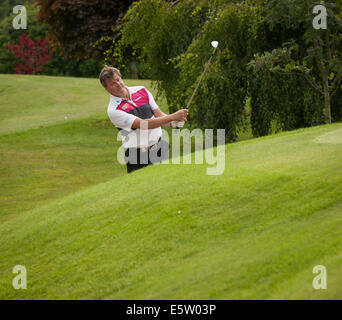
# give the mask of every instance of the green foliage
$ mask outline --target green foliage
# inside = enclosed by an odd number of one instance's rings
[[[19,37],[22,33],[26,33],[29,38],[35,40],[35,41],[39,38],[43,39],[45,36],[47,30],[46,26],[37,24],[36,22],[37,8],[27,2],[23,4],[25,5],[27,12],[27,21],[28,27],[25,31],[21,29],[17,30],[13,28],[12,23],[13,19],[16,15],[11,13],[12,11],[9,12],[10,14],[0,22],[0,62],[1,60],[0,69],[0,73],[12,73],[14,65],[17,60],[9,51],[5,49],[5,44],[13,44],[17,43]]]
[[[173,102],[172,104],[173,94],[179,80],[179,72],[172,63],[172,59],[177,57],[186,51],[194,36],[198,33],[210,14],[208,0],[202,0],[197,2],[186,0],[173,5],[165,1],[159,0],[143,0],[133,4],[128,11],[125,17],[123,26],[121,30],[121,43],[125,46],[131,46],[134,50],[146,64],[148,72],[152,79],[157,81],[158,88],[165,93],[168,102],[172,110]]]
[[[145,0],[133,3],[124,19],[124,23],[121,30],[122,38],[113,51],[112,56],[121,57],[120,50],[126,46],[131,46],[143,61],[147,64],[149,73],[152,79],[156,81],[159,89],[165,94],[171,112],[184,107],[191,94],[207,60],[213,50],[209,43],[214,39],[219,41],[220,46],[209,70],[190,109],[190,117],[192,125],[202,127],[226,128],[228,132],[227,136],[229,140],[234,140],[236,136],[236,128],[242,124],[245,117],[245,103],[247,91],[247,79],[244,70],[244,64],[249,61],[250,46],[256,45],[257,39],[251,35],[255,33],[252,22],[257,18],[257,8],[238,3],[227,5],[225,1],[181,1],[172,6],[164,0]],[[235,32],[226,32],[233,29]]]
[[[0,13],[0,21],[5,18],[12,13],[13,8],[17,5],[21,4],[23,3],[17,0],[1,0]],[[26,0],[25,3],[31,3],[35,0]]]
[[[18,60],[5,49],[5,44],[14,44],[18,42],[18,38],[22,33],[26,33],[30,39],[36,40],[39,38],[43,39],[46,35],[48,30],[48,26],[44,24],[38,24],[36,18],[39,8],[27,2],[24,4],[27,11],[27,24],[28,28],[25,31],[21,29],[17,30],[13,28],[12,24],[13,18],[17,15],[11,14],[0,22],[0,73],[13,73],[14,64]],[[59,76],[63,75],[70,76],[93,77],[97,77],[102,67],[103,62],[92,59],[82,59],[78,60],[74,58],[66,58],[60,55],[59,51],[55,51],[52,60],[44,66],[44,70],[41,74]]]
[[[59,51],[68,57],[75,57],[79,59],[84,59],[89,57],[98,58],[104,48],[93,45],[103,36],[113,35],[113,28],[120,23],[120,19],[134,0],[124,1],[114,0],[95,0],[91,1],[83,0],[36,0],[37,5],[39,6],[38,21],[49,25],[48,35],[53,49]]]
[[[292,58],[298,56],[299,48],[295,42],[291,41],[282,48],[275,49],[270,52],[266,52],[262,54],[255,54],[254,59],[246,65],[249,72],[249,93],[251,97],[252,110],[251,119],[252,131],[255,136],[262,136],[270,133],[272,129],[272,121],[277,121],[277,130],[291,130],[297,128],[315,125],[323,122],[324,120],[322,109],[323,101],[322,97],[307,81],[306,77],[310,70],[305,64],[299,65]]]
[[[288,75],[293,74],[301,74],[308,82],[312,87],[324,97],[325,117],[326,124],[331,122],[331,100],[337,92],[341,83],[342,71],[342,56],[341,52],[342,46],[341,36],[342,22],[338,16],[340,12],[341,2],[337,4],[322,2],[328,11],[328,28],[317,30],[313,27],[313,20],[315,16],[312,12],[315,5],[318,4],[310,0],[300,0],[280,1],[270,0],[265,7],[264,12],[265,20],[269,25],[271,33],[274,28],[279,32],[279,27],[286,31],[290,31],[285,43],[281,43],[281,48],[277,48],[271,51],[256,56],[251,62],[249,66],[253,68],[258,68],[263,65],[271,72],[281,72]],[[316,123],[317,112],[313,112],[310,123]],[[296,35],[291,33],[291,30],[296,32]]]
[[[0,21],[10,14],[12,8],[10,4],[10,1],[8,0],[3,0],[0,7]]]
[[[128,67],[129,55],[144,62],[152,79],[156,81],[159,91],[165,95],[171,112],[185,107],[212,51],[210,43],[213,39],[219,41],[219,47],[203,80],[190,108],[189,123],[200,128],[226,128],[228,142],[236,139],[238,128],[245,124],[247,99],[251,99],[251,121],[254,135],[263,135],[270,132],[275,123],[277,130],[288,130],[321,123],[325,102],[323,93],[327,88],[322,76],[327,73],[332,101],[332,110],[335,120],[340,115],[340,86],[342,67],[342,50],[340,22],[338,18],[342,12],[342,1],[336,1],[336,5],[326,3],[328,10],[329,32],[313,29],[312,22],[315,16],[311,11],[317,3],[311,0],[279,0],[213,1],[208,0],[194,1],[187,0],[170,3],[164,0],[143,0],[133,4],[127,12],[120,30],[120,40],[114,40],[106,56],[122,68]],[[317,39],[320,49],[314,46]],[[317,61],[323,64],[323,68],[319,67]]]
[[[272,123],[276,121],[276,130],[292,130],[297,128],[315,125],[322,123],[324,119],[322,108],[323,103],[321,95],[311,87],[302,75],[298,74],[289,74],[278,72],[270,72],[268,68],[264,66],[253,70],[249,69],[249,93],[251,97],[252,112],[251,113],[251,124],[254,137],[266,135],[272,132]]]
[[[44,71],[41,73],[45,75],[61,76],[65,76],[88,77],[97,78],[103,66],[103,62],[91,58],[78,60],[74,58],[66,58],[57,54],[59,52],[55,52],[52,60],[44,66]]]
[[[237,130],[245,122],[245,107],[247,95],[247,79],[245,69],[245,65],[249,58],[250,47],[254,45],[255,33],[251,27],[257,18],[257,9],[243,4],[233,4],[222,8],[218,8],[214,16],[206,22],[201,31],[193,40],[186,53],[173,60],[179,63],[175,66],[181,70],[177,88],[172,99],[178,108],[183,107],[188,100],[203,70],[203,66],[210,56],[213,48],[209,45],[213,39],[219,41],[219,47],[206,76],[203,80],[199,91],[190,107],[190,117],[192,125],[202,128],[225,128],[227,141],[234,141],[237,136]]]

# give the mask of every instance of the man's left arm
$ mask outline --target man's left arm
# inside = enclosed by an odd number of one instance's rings
[[[167,114],[163,112],[158,108],[153,110],[154,115],[156,118],[166,116]],[[164,125],[164,126],[169,127],[175,128],[176,126],[175,122],[173,121],[171,122],[170,122]]]
[[[168,115],[163,112],[158,108],[153,110],[154,115],[156,118],[165,116]],[[166,123],[168,124],[164,125],[170,127],[171,125],[171,123]]]
[[[153,113],[156,118],[162,117],[168,115],[166,114],[160,110],[158,106],[155,101],[153,96],[149,90],[145,88],[146,91],[148,95],[149,99],[149,103],[152,109]],[[171,127],[171,122],[166,124],[163,126]]]
[[[158,108],[153,110],[154,116],[157,117],[155,118],[164,116],[168,115],[163,112]]]

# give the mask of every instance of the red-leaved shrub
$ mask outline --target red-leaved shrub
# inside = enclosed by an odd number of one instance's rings
[[[46,37],[44,40],[38,39],[36,42],[27,37],[25,33],[19,36],[19,40],[18,44],[9,44],[4,47],[8,50],[16,57],[20,60],[15,66],[14,73],[19,74],[37,74],[43,71],[44,65],[52,59],[53,53],[48,44]]]

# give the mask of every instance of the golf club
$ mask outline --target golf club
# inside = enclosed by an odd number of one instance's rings
[[[218,41],[212,41],[211,44],[214,49],[211,56],[210,57],[205,66],[205,68],[195,88],[189,101],[186,106],[186,109],[188,109],[194,97],[201,82],[210,64],[211,60],[215,53],[218,46]],[[183,127],[185,122],[183,121],[176,121],[177,129]]]

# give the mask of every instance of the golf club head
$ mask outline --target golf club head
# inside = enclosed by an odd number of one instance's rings
[[[214,46],[215,50],[218,46],[218,41],[212,41],[211,44],[213,48]]]

